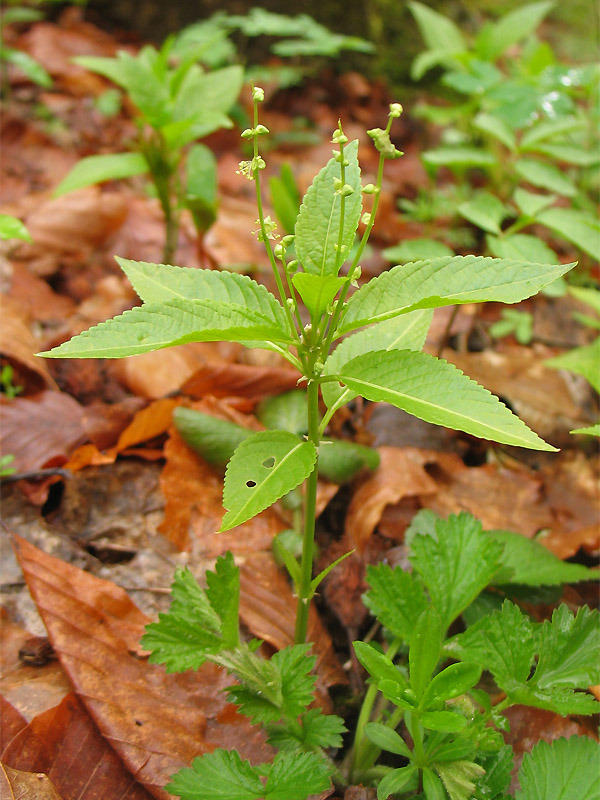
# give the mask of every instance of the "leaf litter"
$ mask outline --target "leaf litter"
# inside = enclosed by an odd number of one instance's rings
[[[215,536],[222,517],[222,475],[188,448],[171,425],[172,410],[181,403],[259,430],[254,411],[263,398],[295,387],[294,375],[270,355],[265,363],[235,345],[195,344],[104,365],[94,362],[48,365],[33,353],[131,306],[135,296],[118,275],[111,255],[159,262],[163,233],[159,207],[134,180],[131,188],[87,189],[53,200],[49,193],[81,154],[118,146],[133,132],[125,112],[112,120],[100,117],[84,100],[105,90],[106,82],[69,61],[74,54],[113,55],[120,43],[70,12],[57,24],[36,23],[17,42],[55,77],[55,91],[42,95],[64,130],[53,136],[16,101],[4,123],[9,133],[3,164],[2,210],[23,217],[36,244],[20,244],[9,252],[3,274],[3,363],[11,363],[24,394],[2,402],[2,452],[15,454],[17,472],[61,466],[73,477],[3,485],[6,528],[15,535],[17,556],[57,658],[37,667],[23,662],[14,648],[31,637],[18,623],[44,632],[13,573],[4,573],[3,598],[13,620],[3,619],[1,754],[8,765],[0,777],[5,786],[24,787],[43,771],[50,782],[36,784],[41,798],[167,798],[163,787],[174,770],[217,746],[235,747],[254,763],[268,757],[269,747],[219,691],[231,680],[215,666],[205,665],[194,675],[170,675],[147,662],[138,642],[146,622],[167,604],[166,591],[176,564],[187,564],[200,578],[216,557],[230,548],[242,568],[241,618],[248,631],[278,650],[293,640],[294,598],[289,584],[271,557],[272,538],[290,525],[289,511],[272,509],[229,532]],[[444,516],[467,508],[489,528],[512,530],[539,541],[562,558],[581,557],[590,564],[600,552],[596,453],[574,446],[567,430],[590,423],[595,399],[574,392],[565,375],[543,367],[546,350],[504,345],[478,353],[445,348],[444,356],[504,398],[533,427],[565,448],[559,457],[526,464],[504,454],[484,459],[476,443],[464,435],[405,432],[399,417],[375,424],[382,405],[372,403],[363,417],[358,406],[340,426],[346,436],[379,446],[381,466],[340,492],[334,484],[320,486],[321,554],[323,565],[352,547],[357,551],[327,578],[309,625],[317,653],[318,703],[330,708],[328,688],[356,680],[356,672],[344,661],[348,641],[367,619],[362,599],[366,565],[387,558],[402,562],[404,533],[417,510],[428,507]],[[247,183],[234,177],[237,143],[225,132],[213,136],[224,195],[216,224],[205,238],[203,255],[198,252],[189,219],[182,224],[175,263],[252,267],[266,283],[264,252],[250,235],[257,217]],[[284,131],[301,105],[323,138],[323,145],[273,154],[273,163],[291,162],[302,191],[330,151],[326,138],[340,116],[370,122],[388,102],[359,76],[341,77],[344,101],[336,108],[309,97],[284,96],[284,111],[273,111],[269,126]],[[427,180],[413,141],[408,137],[406,158],[393,163],[382,188],[379,248],[422,234],[419,225],[399,220],[394,199],[400,192],[415,192]],[[539,739],[580,732],[578,723],[530,709],[513,720],[513,744],[527,751]],[[478,322],[466,306],[455,317],[452,330],[463,344]],[[446,336],[446,310],[437,311],[429,347],[434,352]],[[378,249],[365,260],[365,275],[378,274],[386,264]],[[360,145],[365,181],[377,166],[370,150]],[[545,314],[544,334],[558,336]],[[571,589],[572,604],[582,597]]]

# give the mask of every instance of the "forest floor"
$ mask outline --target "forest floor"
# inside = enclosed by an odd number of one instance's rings
[[[160,263],[164,233],[160,209],[140,178],[84,189],[56,198],[51,192],[81,156],[122,151],[135,132],[127,108],[113,117],[103,116],[94,101],[110,84],[70,62],[76,54],[113,55],[123,43],[68,13],[59,24],[35,23],[18,43],[46,67],[55,84],[45,91],[15,78],[2,118],[1,212],[22,218],[34,242],[5,245],[2,261],[2,363],[14,368],[15,398],[1,397],[1,453],[14,455],[15,474],[34,472],[34,476],[2,484],[2,719],[0,751],[7,768],[48,775],[62,800],[168,798],[163,787],[172,773],[210,745],[237,747],[249,759],[261,759],[266,745],[218,691],[231,680],[209,664],[195,674],[171,675],[148,663],[138,641],[146,623],[169,605],[168,591],[176,565],[187,565],[200,579],[217,556],[231,549],[242,572],[241,619],[248,633],[279,649],[292,642],[296,600],[271,554],[272,536],[290,526],[284,509],[274,508],[220,536],[222,476],[185,445],[171,424],[172,410],[182,404],[257,429],[254,411],[259,400],[294,387],[296,378],[278,357],[229,343],[195,343],[122,360],[44,360],[33,355],[137,304],[136,296],[113,256]],[[325,583],[311,626],[322,703],[350,707],[364,680],[349,643],[370,627],[363,601],[365,566],[385,558],[393,565],[405,561],[404,532],[417,510],[428,507],[443,516],[469,510],[488,529],[510,530],[539,540],[559,557],[595,566],[600,548],[597,446],[568,432],[597,420],[597,400],[585,380],[544,366],[544,359],[590,340],[571,314],[580,307],[574,299],[538,296],[521,305],[534,315],[533,343],[521,346],[511,337],[494,341],[487,330],[500,317],[499,305],[463,306],[452,320],[450,308],[436,311],[426,350],[438,353],[499,396],[537,432],[561,451],[551,455],[497,446],[425,423],[385,404],[359,403],[333,420],[332,434],[380,449],[380,468],[343,486],[322,482],[319,495],[318,567],[355,548]],[[390,96],[383,82],[369,83],[360,74],[324,74],[302,88],[267,93],[263,121],[272,132],[273,148],[266,156],[268,175],[289,162],[302,192],[331,154],[330,136],[341,118],[348,138],[359,138],[363,183],[373,180],[378,158],[364,130],[385,123]],[[213,134],[207,141],[218,157],[220,209],[200,248],[190,219],[184,218],[174,263],[190,267],[211,266],[248,271],[267,283],[268,261],[252,232],[257,217],[251,184],[235,172],[243,155],[238,129]],[[387,268],[382,249],[423,234],[423,227],[400,217],[397,198],[414,197],[427,178],[419,158],[425,134],[407,108],[394,140],[406,154],[385,171],[380,213],[362,275],[368,278]],[[539,739],[590,733],[589,722],[519,706],[512,710],[509,739],[520,755]],[[561,598],[572,608],[597,602],[596,586],[585,583],[565,588]],[[552,606],[531,595],[528,609],[541,620]],[[345,800],[371,797],[371,791],[352,787]],[[38,798],[57,797],[40,782]]]

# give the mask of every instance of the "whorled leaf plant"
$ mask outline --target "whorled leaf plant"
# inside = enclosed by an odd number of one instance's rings
[[[572,268],[575,264],[532,264],[517,260],[464,256],[425,259],[397,266],[359,287],[360,261],[376,218],[385,160],[402,156],[390,139],[391,124],[403,112],[399,103],[392,103],[386,128],[367,131],[380,154],[376,182],[362,187],[357,141],[348,142],[340,123],[333,135],[334,155],[315,177],[305,196],[296,221],[295,234],[277,241],[274,222],[263,211],[260,175],[265,166],[258,143],[269,130],[259,122],[258,109],[265,95],[259,87],[253,89],[254,125],[241,136],[253,142],[253,158],[240,164],[240,171],[255,183],[260,239],[264,242],[276,283],[277,296],[245,275],[117,259],[142,300],[142,305],[82,333],[42,355],[53,358],[119,358],[188,342],[227,340],[275,351],[297,368],[307,391],[307,437],[274,430],[253,433],[237,447],[225,471],[223,532],[252,518],[305,481],[302,563],[286,559],[298,599],[295,640],[299,644],[306,640],[309,604],[323,575],[312,577],[319,450],[328,446],[321,438],[333,414],[355,396],[390,403],[422,419],[505,444],[550,451],[555,449],[536,435],[496,397],[447,362],[421,351],[435,307],[487,301],[515,303],[531,296]],[[373,196],[371,212],[363,212],[363,193]],[[350,254],[361,220],[364,227],[358,246]],[[319,410],[320,394],[328,409],[322,417]]]

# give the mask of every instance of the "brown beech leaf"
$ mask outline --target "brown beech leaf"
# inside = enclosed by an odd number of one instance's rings
[[[255,636],[268,642],[278,650],[293,643],[297,601],[285,576],[275,563],[270,553],[257,553],[246,560],[240,567],[240,618]],[[333,685],[347,683],[347,678],[335,653],[332,641],[319,618],[313,605],[309,613],[307,640],[314,643],[314,650],[317,656],[316,672],[318,677],[317,685],[321,690],[322,697],[327,698],[325,689]]]
[[[215,223],[207,233],[204,240],[204,245],[207,253],[214,262],[224,267],[231,266],[235,267],[252,264],[268,264],[264,247],[250,234],[257,229],[256,218],[256,208],[254,200],[242,198],[234,198],[224,196],[221,202],[217,219]]]
[[[188,380],[180,387],[182,392],[191,396],[201,398],[208,394],[218,397],[228,397],[233,396],[246,397],[256,402],[268,395],[275,395],[296,388],[299,375],[295,370],[275,367],[261,367],[244,364],[219,364],[215,363],[201,365]]]
[[[27,727],[27,721],[23,715],[0,693],[0,758],[8,745],[17,734],[22,730]]]
[[[8,296],[26,308],[32,320],[45,322],[50,321],[60,321],[71,316],[76,310],[74,301],[70,298],[53,291],[47,282],[32,274],[23,263],[14,260],[10,265],[11,276]],[[5,301],[3,297],[3,316],[6,310]]]
[[[150,399],[160,398],[177,391],[204,361],[201,343],[190,343],[179,346],[163,349],[115,361],[109,366],[114,377],[136,395]]]
[[[24,380],[26,384],[24,388],[26,393],[35,393],[45,388],[58,389],[57,385],[49,373],[45,359],[33,355],[39,349],[30,330],[28,312],[25,306],[10,297],[2,296],[2,313],[0,317],[0,353],[13,365],[16,375],[14,383],[18,384],[20,379]]]
[[[47,776],[41,773],[26,772],[12,768],[0,763],[0,796],[9,800],[51,800],[67,800],[60,796]]]
[[[167,800],[168,796],[163,787],[173,772],[189,763],[196,756],[220,746],[237,748],[244,758],[260,762],[269,757],[270,749],[265,745],[262,734],[228,704],[220,691],[232,681],[224,671],[208,663],[194,673],[168,675],[162,666],[150,664],[140,658],[139,639],[148,620],[121,588],[44,553],[20,537],[15,537],[16,551],[30,591],[46,626],[50,640],[77,693],[102,734],[120,756],[127,768],[154,797]]]
[[[546,547],[558,557],[562,559],[568,559],[575,555],[580,548],[589,553],[596,554],[600,551],[600,525],[595,524],[573,531],[558,531],[545,534],[539,537],[538,541]]]
[[[350,503],[345,525],[345,530],[353,546],[362,552],[377,525],[386,506],[400,501],[403,497],[414,496],[433,495],[437,489],[436,483],[425,470],[426,463],[434,463],[440,459],[455,460],[462,466],[462,462],[456,457],[435,452],[410,448],[380,447],[379,451],[381,459],[379,467],[355,492]]]
[[[13,465],[17,471],[22,471],[39,469],[53,460],[60,459],[64,462],[71,451],[86,438],[82,423],[84,408],[67,393],[46,390],[37,395],[26,398],[17,397],[11,400],[1,400],[0,405],[0,418],[1,426],[0,439],[2,452],[15,454]]]
[[[38,715],[12,739],[2,754],[3,762],[16,769],[34,773],[45,773],[60,793],[61,800],[108,800],[114,798],[121,800],[149,800],[153,796],[144,789],[124,766],[118,755],[101,735],[93,721],[74,693],[70,692],[58,705]],[[60,796],[40,794],[32,794],[30,798],[52,798]]]
[[[203,558],[213,558],[230,550],[237,555],[250,553],[270,548],[273,537],[287,526],[272,508],[236,528],[221,534],[217,534],[224,511],[222,503],[223,481],[216,471],[185,444],[176,430],[172,429],[164,450],[166,463],[161,475],[161,487],[166,500],[164,520],[159,527],[160,532],[180,550],[192,550],[195,556]]]
[[[564,451],[551,460],[541,471],[544,485],[544,493],[547,503],[552,509],[554,520],[550,527],[552,532],[567,534],[589,526],[600,530],[600,460],[597,452],[588,458],[582,451]]]

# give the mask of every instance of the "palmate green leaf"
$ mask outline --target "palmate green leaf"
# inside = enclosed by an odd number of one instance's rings
[[[436,537],[417,534],[411,538],[409,560],[421,577],[440,616],[445,630],[490,582],[498,567],[503,547],[488,534],[483,532],[481,522],[471,515],[463,512],[457,516],[452,515],[446,520],[440,519],[436,524]]]
[[[507,531],[492,531],[487,534],[503,545],[503,551],[500,557],[500,570],[494,574],[492,581],[494,585],[513,584],[535,586],[550,586],[600,579],[600,572],[581,565],[564,562],[536,540],[529,539],[523,535]]]
[[[517,261],[476,256],[454,256],[410,263],[403,266],[397,266],[365,284],[349,300],[347,309],[337,333],[341,335],[368,324],[381,321],[420,308],[433,308],[449,305],[490,301],[508,303],[515,303],[530,297],[574,267],[575,263],[559,265],[533,264]]]
[[[569,739],[561,738],[549,743],[541,740],[531,752],[524,755],[518,778],[520,786],[515,795],[515,800],[600,800],[600,774],[598,768],[600,761],[600,746],[598,742],[586,736],[573,736]]]
[[[188,570],[177,570],[172,588],[172,600],[169,612],[160,614],[158,622],[147,625],[142,641],[144,647],[151,651],[150,663],[164,663],[168,672],[180,672],[189,669],[197,669],[206,659],[208,655],[236,647],[239,643],[238,620],[239,592],[239,571],[234,563],[232,555],[228,554],[217,559],[215,572],[207,571],[208,590],[204,591]]]
[[[305,800],[310,795],[325,791],[330,785],[330,769],[323,758],[313,753],[294,754],[282,752],[275,755],[272,765],[265,764],[254,767],[234,750],[218,749],[193,760],[191,768],[184,768],[174,775],[166,788],[170,793],[178,796],[183,800]],[[262,779],[266,774],[267,778],[264,786]]]
[[[145,304],[161,303],[173,299],[197,300],[201,299],[217,301],[226,304],[238,305],[271,317],[276,324],[287,330],[287,325],[285,313],[280,303],[264,286],[246,276],[224,270],[197,269],[138,261],[116,257],[117,262],[126,275],[138,295]]]
[[[413,630],[420,615],[429,606],[423,586],[419,578],[412,574],[404,571],[399,566],[392,570],[387,564],[381,563],[376,566],[367,565],[366,580],[370,588],[363,598],[366,606],[382,625],[392,632],[396,636],[406,642],[410,641]]]
[[[338,748],[342,746],[342,734],[347,730],[342,718],[332,714],[324,714],[321,708],[312,708],[301,715],[298,723],[295,719],[285,721],[281,724],[271,724],[267,725],[268,742],[279,750],[295,752],[317,748]]]
[[[400,351],[378,351],[358,357],[343,365],[338,378],[354,392],[370,400],[387,402],[426,421],[463,431],[472,435],[506,444],[541,450],[556,451],[554,447],[546,443],[533,432],[496,397],[466,376],[457,368],[441,359],[424,353],[404,350]]]
[[[278,327],[266,315],[235,305],[227,305],[215,300],[184,300],[174,299],[165,302],[146,305],[127,311],[123,314],[93,327],[50,351],[40,354],[50,358],[116,358],[143,353],[187,342],[214,341],[234,341],[270,349],[278,349],[272,343],[292,344],[292,340],[285,330]]]
[[[538,664],[535,672],[530,682],[542,689],[551,689],[558,686],[579,688],[600,683],[600,613],[585,606],[580,608],[575,617],[566,605],[562,605],[554,611],[550,621],[546,620],[542,625]]]
[[[324,366],[323,375],[334,375],[338,373],[342,365],[360,355],[383,349],[390,350],[422,350],[433,316],[432,309],[419,309],[419,310],[398,316],[364,329],[344,339],[327,359]],[[357,395],[349,389],[335,382],[325,382],[321,387],[323,398],[328,408],[339,408]]]
[[[141,153],[129,152],[131,153],[108,154],[91,156],[81,159],[54,190],[54,196],[60,196],[77,189],[110,180],[116,180],[131,177],[149,172],[149,164]]]
[[[284,431],[262,431],[243,441],[236,450],[228,465],[225,477],[223,503],[227,511],[223,518],[221,532],[228,530],[255,516],[300,484],[309,476],[315,466],[317,453],[312,442],[300,440],[295,434]]]
[[[345,182],[355,190],[345,198],[344,226],[341,241],[343,254],[338,260],[337,253],[341,207],[341,196],[334,192],[334,179],[341,179],[341,166],[333,157],[314,179],[303,200],[295,226],[295,246],[298,259],[307,273],[318,275],[331,275],[336,277],[340,267],[351,248],[361,215],[362,205],[362,191],[357,154],[358,148],[358,140],[348,144],[344,149],[344,156],[350,163],[345,169]]]

